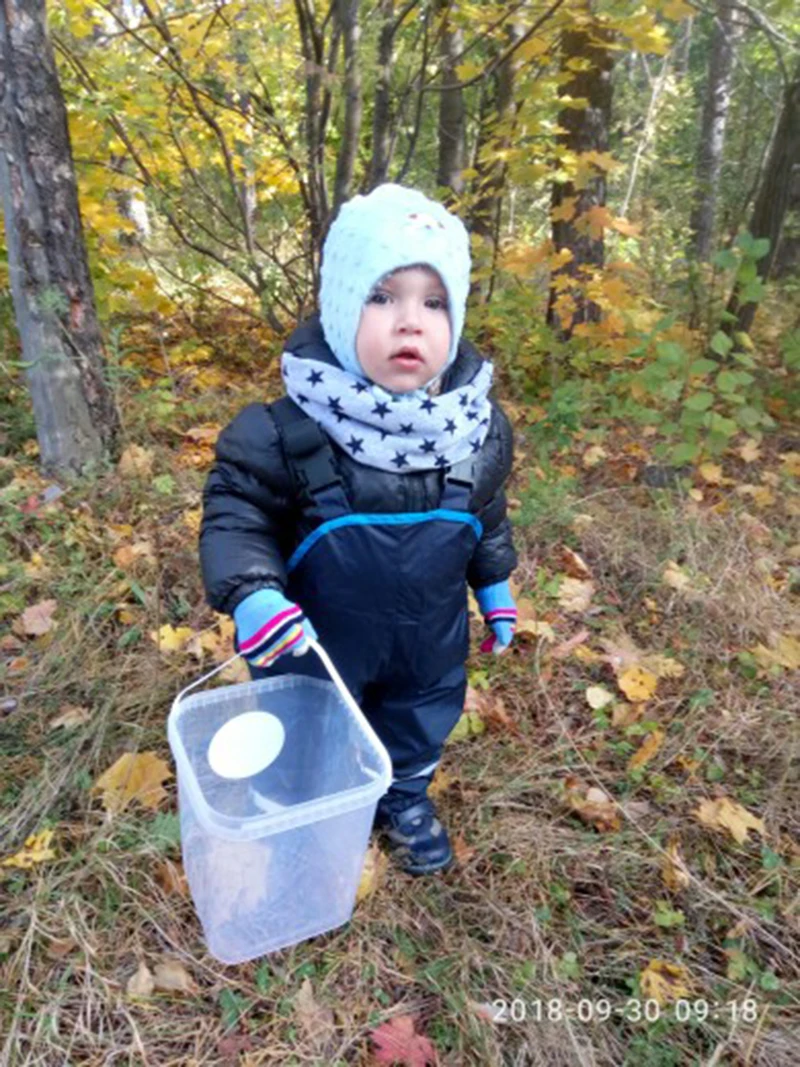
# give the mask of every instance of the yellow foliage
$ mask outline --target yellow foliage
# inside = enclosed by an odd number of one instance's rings
[[[649,700],[655,692],[658,682],[656,675],[641,666],[633,665],[621,673],[617,680],[620,689],[631,702],[636,703]]]
[[[102,804],[109,813],[119,813],[134,799],[146,807],[155,810],[167,795],[161,783],[173,776],[165,761],[150,752],[143,753],[125,753],[109,769],[104,772],[92,787],[92,792],[102,794]]]
[[[51,847],[54,834],[54,830],[46,829],[30,836],[25,840],[23,848],[16,853],[0,862],[0,867],[9,867],[21,869],[29,869],[39,864],[56,858],[55,850]]]
[[[639,975],[640,988],[644,999],[654,999],[661,1005],[689,997],[692,983],[687,969],[682,965],[656,959],[650,961],[647,967]]]
[[[704,800],[694,812],[695,816],[705,825],[715,828],[728,831],[739,844],[743,844],[747,838],[748,831],[752,830],[764,836],[765,832],[763,820],[754,816],[742,806],[727,797],[723,797],[716,800]]]
[[[665,734],[663,730],[657,729],[651,732],[644,740],[637,751],[628,759],[627,769],[632,770],[640,768],[646,765],[660,749],[665,738]]]

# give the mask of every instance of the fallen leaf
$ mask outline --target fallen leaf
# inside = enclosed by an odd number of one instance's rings
[[[577,614],[585,612],[588,608],[595,590],[594,583],[591,581],[572,578],[567,576],[561,579],[557,596],[558,602],[564,610],[570,613]]]
[[[129,477],[148,477],[152,474],[154,458],[152,451],[131,443],[123,452],[118,465],[118,470],[121,475]]]
[[[474,735],[479,735],[485,732],[486,728],[486,724],[478,713],[473,711],[465,711],[462,714],[447,739],[447,742],[456,742],[467,738]]]
[[[800,640],[789,634],[774,637],[772,649],[760,644],[752,650],[754,656],[761,666],[768,669],[775,664],[788,670],[797,670],[800,666]]]
[[[245,1067],[250,1057],[240,1060],[241,1053],[251,1052],[254,1048],[252,1040],[248,1034],[238,1033],[228,1033],[217,1042],[217,1052],[223,1063],[232,1067]]]
[[[492,1023],[502,1023],[511,1021],[510,1016],[504,1013],[501,1006],[490,1002],[479,1003],[468,999],[467,1004],[469,1008],[476,1017]]]
[[[688,971],[681,965],[659,960],[651,960],[646,968],[639,974],[639,983],[643,997],[647,999],[654,999],[661,1005],[674,1001],[688,998],[691,991],[691,981]]]
[[[679,591],[685,591],[689,589],[692,583],[689,575],[674,561],[668,561],[667,565],[662,575],[662,581],[669,586]]]
[[[630,758],[627,764],[627,769],[632,770],[640,768],[646,765],[660,749],[663,743],[665,736],[664,730],[655,729],[646,737],[638,749]]]
[[[615,700],[614,695],[602,686],[590,686],[585,693],[586,700],[592,709],[597,710],[601,709]]]
[[[634,703],[642,702],[651,698],[655,691],[659,680],[656,675],[640,666],[634,665],[623,671],[617,678],[617,684],[628,700]]]
[[[735,492],[740,495],[744,495],[749,496],[758,507],[767,508],[774,504],[776,499],[774,494],[771,489],[766,486],[758,486],[746,484],[737,486]]]
[[[588,566],[582,557],[567,546],[561,546],[561,568],[569,577],[581,580],[591,579],[592,575]]]
[[[149,636],[158,646],[160,651],[168,653],[183,650],[187,642],[193,637],[195,632],[190,627],[174,627],[170,624],[165,624],[157,631],[151,631]]]
[[[367,850],[356,895],[356,904],[375,892],[383,879],[388,863],[388,857],[381,850],[377,844],[372,844]]]
[[[594,664],[604,662],[604,657],[599,653],[594,650],[587,647],[577,647],[574,652],[574,658],[582,663],[589,664]]]
[[[51,731],[61,727],[68,729],[73,729],[89,721],[91,714],[87,708],[69,705],[63,705],[59,710],[59,714],[50,721],[49,728]]]
[[[141,559],[149,564],[156,564],[156,557],[154,548],[151,542],[144,540],[130,545],[122,545],[113,554],[114,563],[121,570],[133,569]]]
[[[13,627],[15,632],[21,635],[32,636],[40,636],[51,631],[56,624],[52,617],[58,606],[57,600],[49,599],[40,602],[25,609]]]
[[[536,636],[552,642],[555,638],[555,634],[551,625],[547,622],[539,620],[540,621],[526,620],[517,623],[515,630],[515,637],[526,635]]]
[[[294,1011],[300,1026],[308,1040],[318,1048],[327,1044],[335,1033],[335,1028],[333,1011],[328,1007],[319,1003],[315,998],[310,978],[306,977],[294,999]]]
[[[673,892],[678,892],[688,887],[691,881],[686,863],[680,851],[680,846],[677,838],[672,838],[667,846],[666,855],[662,862],[662,879],[666,887]]]
[[[432,782],[428,788],[428,796],[432,799],[436,799],[444,793],[457,779],[453,776],[444,771],[440,767],[436,769]]]
[[[188,883],[182,864],[165,858],[155,869],[155,878],[165,893],[177,895],[185,899],[189,899],[190,893]]]
[[[79,947],[78,943],[73,937],[67,937],[63,938],[54,938],[47,944],[46,953],[49,958],[57,960],[62,959],[74,951]]]
[[[13,855],[1,861],[0,866],[5,867],[12,867],[20,869],[29,869],[38,864],[52,860],[56,858],[55,850],[51,846],[55,831],[51,829],[41,831],[26,838],[22,849]]]
[[[779,454],[782,462],[782,473],[794,478],[800,477],[800,452],[794,451]]]
[[[410,1016],[405,1015],[393,1017],[372,1031],[370,1035],[376,1047],[374,1055],[376,1063],[385,1065],[400,1064],[404,1067],[425,1067],[436,1062],[435,1048],[427,1037],[416,1032],[414,1019]]]
[[[739,804],[727,797],[722,797],[715,800],[704,800],[694,812],[695,816],[705,825],[718,829],[727,830],[739,844],[743,844],[747,839],[748,831],[752,830],[764,836],[765,828],[763,820],[753,815]]]
[[[738,451],[740,458],[746,463],[751,463],[760,458],[761,454],[759,444],[754,438],[749,438]]]
[[[101,793],[103,806],[111,813],[119,813],[131,800],[136,800],[145,807],[155,810],[167,795],[161,783],[173,776],[165,761],[151,752],[142,753],[125,753],[108,769],[98,779],[92,787],[92,793]]]
[[[602,790],[596,787],[588,787],[581,779],[570,775],[565,782],[565,799],[568,807],[586,822],[591,824],[600,832],[619,830],[620,820],[616,806],[608,795]]]
[[[642,717],[644,710],[644,704],[631,704],[624,702],[619,702],[615,704],[612,713],[612,725],[616,728],[621,728],[632,724]]]
[[[677,660],[661,654],[644,654],[640,662],[643,667],[653,673],[658,679],[682,677],[685,672],[685,667]]]
[[[476,850],[472,847],[468,846],[462,833],[460,833],[454,838],[452,846],[454,855],[457,862],[460,866],[466,866],[474,855]]]
[[[154,988],[161,991],[194,994],[197,990],[195,982],[180,962],[176,960],[168,960],[156,965],[153,976]]]
[[[592,445],[583,454],[581,461],[582,465],[585,469],[592,469],[606,459],[608,454],[602,446],[598,445]]]
[[[138,997],[148,997],[153,993],[155,986],[153,976],[149,969],[144,962],[140,962],[139,966],[135,974],[131,976],[126,984],[126,992],[129,996]]]
[[[698,472],[705,482],[711,485],[719,485],[723,479],[723,472],[720,465],[712,463],[703,463],[698,467]]]

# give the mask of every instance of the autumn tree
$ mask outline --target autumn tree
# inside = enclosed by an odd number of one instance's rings
[[[12,295],[43,468],[56,473],[78,472],[112,452],[119,424],[113,396],[106,379],[102,343],[86,254],[65,108],[46,25],[45,0],[5,0],[0,8],[0,171]]]

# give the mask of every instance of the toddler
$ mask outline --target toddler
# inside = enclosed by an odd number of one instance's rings
[[[469,238],[460,219],[416,190],[386,183],[344,204],[323,245],[319,313],[294,329],[281,360],[286,396],[272,404],[251,403],[221,432],[204,494],[199,550],[208,603],[235,618],[237,644],[254,678],[292,672],[327,678],[318,657],[278,659],[307,651],[307,635],[318,638],[391,756],[394,782],[379,803],[375,819],[400,867],[411,874],[426,874],[450,865],[452,848],[427,792],[444,743],[464,707],[468,645],[467,583],[492,633],[481,649],[500,653],[511,643],[517,615],[507,580],[517,563],[503,488],[512,464],[512,431],[505,415],[489,393],[494,368],[461,336],[470,275]]]

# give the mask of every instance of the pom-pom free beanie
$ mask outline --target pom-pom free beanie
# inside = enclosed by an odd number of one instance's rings
[[[470,247],[468,234],[462,222],[441,204],[428,198],[422,192],[391,183],[378,186],[366,196],[357,195],[343,205],[331,226],[323,246],[320,294],[321,323],[327,343],[343,368],[363,378],[364,373],[357,359],[355,344],[362,309],[372,289],[385,276],[402,267],[428,265],[438,272],[447,291],[451,331],[451,342],[447,362],[441,373],[454,361],[463,327],[470,277]]]

